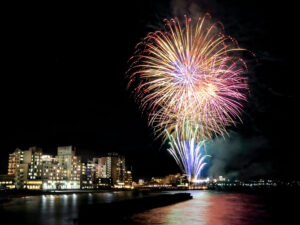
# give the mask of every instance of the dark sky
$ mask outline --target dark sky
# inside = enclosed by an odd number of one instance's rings
[[[136,177],[160,176],[180,171],[166,151],[166,146],[161,146],[161,140],[154,140],[152,129],[146,126],[146,117],[141,114],[126,88],[125,73],[129,66],[127,61],[134,51],[134,47],[148,32],[160,27],[164,18],[169,18],[175,15],[181,16],[185,13],[195,17],[204,12],[210,12],[214,18],[223,22],[226,33],[236,38],[241,46],[254,52],[257,56],[254,60],[249,56],[249,82],[251,90],[243,119],[244,123],[232,129],[230,137],[225,140],[216,139],[207,150],[213,156],[206,170],[207,174],[235,175],[243,177],[255,177],[259,176],[287,178],[299,178],[298,155],[299,99],[297,80],[299,75],[297,62],[298,38],[295,6],[285,1],[278,4],[272,1],[245,0],[215,1],[160,1],[108,1],[99,5],[77,4],[73,3],[62,5],[21,5],[7,6],[2,29],[0,107],[0,141],[1,173],[6,173],[8,154],[18,147],[24,149],[34,145],[42,146],[45,152],[54,154],[58,145],[76,145],[79,154],[95,156],[105,152],[115,151],[124,154],[133,167]]]

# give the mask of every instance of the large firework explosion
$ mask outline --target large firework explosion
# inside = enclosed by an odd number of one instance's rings
[[[184,145],[192,151],[202,148],[190,146],[197,146],[204,141],[218,135],[225,135],[227,126],[234,125],[236,120],[240,120],[239,116],[242,110],[241,101],[246,101],[247,79],[243,74],[246,68],[246,64],[237,54],[242,50],[234,39],[223,34],[222,26],[218,23],[212,23],[207,15],[193,23],[191,18],[185,17],[185,21],[182,25],[177,18],[165,21],[165,30],[149,33],[144,40],[136,46],[136,51],[132,59],[132,64],[129,70],[129,85],[135,85],[134,92],[142,110],[149,115],[149,125],[153,126],[158,136],[163,134],[166,139],[171,137],[172,154],[178,163],[176,151],[180,152],[182,148],[178,145]],[[189,140],[185,135],[187,127],[193,130],[193,139]],[[184,170],[188,172],[185,166]]]

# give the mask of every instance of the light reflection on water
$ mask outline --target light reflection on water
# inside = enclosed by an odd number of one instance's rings
[[[282,207],[278,199],[279,195],[271,195],[271,198],[266,198],[261,195],[240,193],[221,193],[210,191],[185,191],[193,194],[193,199],[175,204],[150,210],[123,218],[122,224],[163,224],[214,225],[228,225],[273,224],[274,220],[272,217],[280,215],[282,220],[286,222],[286,219],[290,217],[283,214],[283,211],[287,215],[299,215],[296,213],[289,213],[294,208],[286,204]],[[112,192],[90,193],[51,195],[30,196],[19,198],[13,198],[11,201],[0,204],[0,214],[1,220],[8,221],[6,224],[50,224],[77,224],[77,220],[80,207],[101,203],[108,203],[120,200],[142,197],[149,194],[119,191],[121,192]],[[106,217],[100,211],[98,215],[90,215],[97,219],[100,223],[102,217]],[[294,195],[291,197],[281,196],[288,202],[292,201],[297,201]],[[272,208],[271,214],[267,207]],[[277,206],[277,211],[272,209]],[[166,192],[170,194],[176,192]],[[155,192],[153,195],[160,194]]]
[[[108,203],[120,200],[142,197],[144,195],[138,193],[136,194],[130,191],[116,191],[112,192],[87,193],[71,194],[58,194],[34,196],[29,196],[17,198],[12,198],[11,201],[0,204],[0,214],[3,220],[8,222],[5,224],[24,224],[22,225],[31,224],[63,224],[77,224],[78,212],[79,208],[89,205],[100,203]],[[100,214],[100,216],[106,216]]]
[[[194,198],[191,200],[164,207],[157,208],[133,215],[127,220],[133,222],[133,224],[162,224],[179,225],[183,224],[194,225],[228,225],[267,224],[269,220],[267,211],[265,210],[264,205],[259,202],[259,197],[253,195],[234,193],[221,193],[206,191],[190,191]]]
[[[193,192],[193,199],[179,203],[159,208],[157,208],[133,215],[130,219],[135,224],[192,224],[200,224],[198,225],[206,224],[206,217],[207,209],[209,205],[209,201],[210,195],[206,192],[201,191],[199,192]]]

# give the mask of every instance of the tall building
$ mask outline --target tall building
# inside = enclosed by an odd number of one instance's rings
[[[63,189],[79,189],[80,187],[81,167],[81,157],[75,155],[75,148],[72,146],[64,146],[62,147],[58,147],[57,155],[56,158],[60,166],[61,171],[61,175],[63,178],[61,182],[62,185],[60,187]]]
[[[91,189],[95,188],[96,174],[96,163],[94,161],[90,160],[85,164],[85,174],[83,182],[82,180],[83,185],[82,189]]]
[[[112,157],[112,177],[115,182],[114,184],[125,185],[126,171],[125,161],[125,157],[123,156],[117,155],[116,157]]]
[[[63,177],[61,168],[60,167],[59,163],[56,158],[54,158],[50,155],[43,155],[42,158],[42,173],[43,189],[47,190],[48,189],[61,189]]]
[[[31,155],[29,151],[24,151],[20,149],[16,149],[13,153],[9,154],[8,171],[8,175],[15,175],[16,173],[16,169],[17,169],[19,164],[28,163],[30,163],[31,159]]]
[[[111,158],[107,157],[103,157],[99,158],[93,158],[93,163],[95,170],[95,174],[94,179],[95,177],[94,184],[95,184],[94,187],[96,188],[111,187],[112,183],[111,172]]]
[[[17,164],[17,166],[15,176],[15,183],[16,189],[20,189],[24,188],[24,185],[27,180],[28,170],[28,164]]]
[[[41,158],[42,156],[42,149],[35,146],[34,147],[30,147],[28,151],[31,156],[30,163],[27,164],[28,168],[27,175],[27,179],[24,183],[24,187],[22,188],[31,189],[35,189],[39,190],[42,189],[42,162]]]
[[[62,170],[62,175],[64,180],[70,180],[71,178],[72,160],[75,155],[75,148],[72,147],[74,146],[65,146],[61,147],[58,147],[57,154],[56,158]]]
[[[27,179],[28,172],[28,168],[31,161],[31,156],[32,152],[28,150],[24,151],[20,149],[16,149],[12,154],[9,154],[8,173],[8,175],[14,176],[15,184],[16,189],[19,189],[24,188],[24,184]]]
[[[89,188],[86,186],[88,186],[87,175],[86,167],[86,163],[82,162],[81,167],[81,177],[80,179],[81,183],[80,185],[81,189],[85,189]]]
[[[37,147],[30,147],[28,151],[32,152],[31,153],[31,160],[29,166],[28,175],[28,179],[31,180],[41,180],[42,178],[42,149]]]
[[[111,157],[102,157],[98,159],[98,167],[97,174],[99,178],[111,178]]]
[[[107,157],[104,157],[98,158],[98,165],[97,170],[98,178],[104,179],[111,179],[113,185],[124,185],[126,174],[125,159],[126,158],[116,153],[109,153]]]
[[[72,158],[71,175],[70,180],[77,184],[80,189],[81,168],[81,157],[79,156],[74,155]]]

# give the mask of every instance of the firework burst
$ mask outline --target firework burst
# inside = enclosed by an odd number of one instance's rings
[[[153,126],[158,134],[165,134],[164,130],[173,133],[176,126],[184,126],[185,121],[191,121],[199,126],[197,138],[208,139],[216,135],[226,133],[226,126],[233,125],[243,109],[240,102],[246,100],[247,83],[246,78],[242,75],[246,69],[245,64],[235,53],[244,49],[239,48],[236,41],[230,37],[224,35],[218,23],[214,24],[210,23],[207,15],[193,24],[190,18],[185,17],[185,22],[182,26],[178,19],[165,20],[166,25],[165,31],[158,31],[148,34],[146,38],[136,46],[136,50],[130,70],[130,84],[138,82],[134,91],[137,99],[143,112],[147,112],[149,116],[149,124]]]
[[[137,101],[140,105],[141,110],[149,115],[148,123],[153,127],[158,136],[163,135],[170,145],[168,150],[182,170],[188,177],[190,181],[197,180],[205,164],[206,154],[205,145],[206,141],[211,139],[215,136],[227,134],[226,128],[231,125],[235,125],[237,120],[241,121],[240,116],[242,109],[242,102],[246,100],[246,95],[248,90],[247,79],[243,75],[247,67],[239,55],[242,50],[234,39],[223,34],[222,26],[218,23],[211,24],[208,14],[194,23],[187,17],[182,25],[177,18],[165,21],[165,30],[149,33],[145,39],[136,46],[136,52],[131,59],[132,63],[129,71],[129,86],[135,87],[134,91]]]

